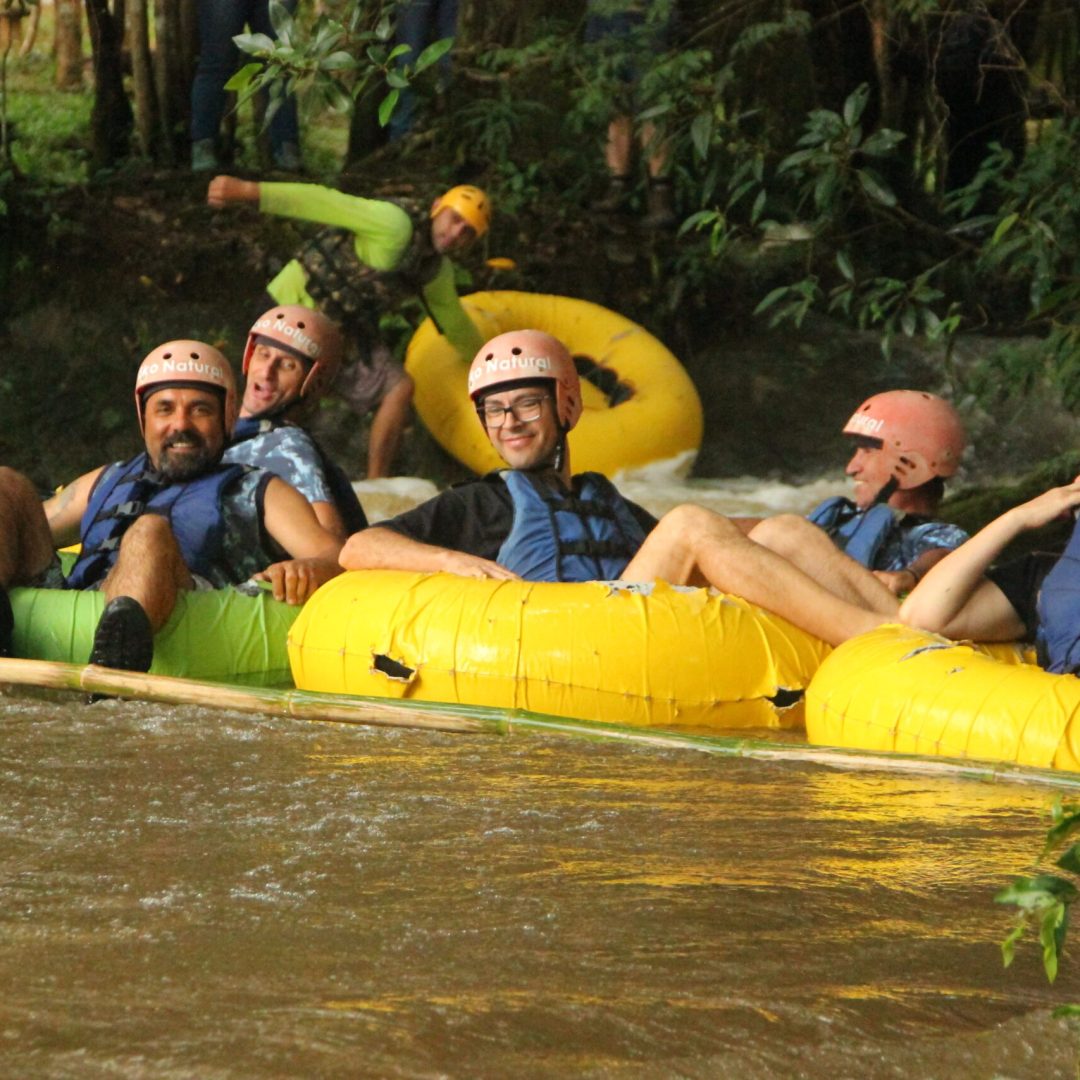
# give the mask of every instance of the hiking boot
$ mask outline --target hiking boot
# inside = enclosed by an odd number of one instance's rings
[[[193,141],[191,148],[191,168],[193,172],[206,172],[218,169],[219,163],[213,138]]]
[[[288,142],[283,144],[273,152],[273,162],[276,169],[289,172],[299,172],[303,169],[299,147],[294,143]]]
[[[673,184],[669,178],[656,178],[650,181],[648,192],[648,206],[646,215],[642,218],[642,226],[647,229],[656,230],[670,229],[678,222],[673,203]]]
[[[111,668],[139,672],[148,672],[153,659],[153,630],[149,619],[141,605],[130,596],[119,596],[110,601],[106,606],[98,623],[89,663]]]
[[[12,609],[6,589],[0,584],[0,657],[13,657],[13,644],[14,622]]]
[[[596,200],[591,204],[591,208],[598,213],[616,213],[626,208],[630,194],[630,178],[625,176],[614,176],[610,176],[608,189],[604,196]]]

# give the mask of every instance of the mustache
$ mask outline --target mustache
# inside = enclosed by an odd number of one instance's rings
[[[181,431],[166,437],[162,444],[162,449],[167,449],[176,446],[188,446],[201,447],[206,445],[206,442],[198,433],[189,431]]]

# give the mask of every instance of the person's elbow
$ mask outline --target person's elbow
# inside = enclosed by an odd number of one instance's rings
[[[359,570],[375,568],[378,564],[375,557],[377,538],[372,536],[373,530],[366,529],[353,534],[347,539],[342,547],[338,557],[339,565],[345,570]]]

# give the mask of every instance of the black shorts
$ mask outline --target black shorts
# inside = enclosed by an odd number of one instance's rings
[[[1039,623],[1037,611],[1038,596],[1044,579],[1059,559],[1061,555],[1045,552],[1031,552],[989,570],[986,577],[1001,590],[1024,624],[1029,638],[1033,637]]]

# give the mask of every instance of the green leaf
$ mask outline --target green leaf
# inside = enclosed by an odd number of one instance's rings
[[[409,85],[409,79],[399,71],[395,69],[391,69],[386,74],[386,81],[388,85],[396,90],[406,89]]]
[[[387,14],[381,18],[375,28],[375,35],[378,40],[384,42],[389,41],[393,34],[394,23]],[[357,10],[361,10],[361,5],[357,4]]]
[[[227,81],[224,88],[229,91],[242,92],[246,91],[250,82],[264,68],[261,63],[254,62],[243,66]]]
[[[781,286],[770,291],[759,303],[754,310],[753,314],[757,315],[762,313],[774,305],[789,292],[789,286]]]
[[[901,329],[905,336],[910,338],[914,336],[917,328],[917,316],[916,311],[912,306],[908,305],[902,310],[900,321]]]
[[[1008,215],[999,222],[990,241],[991,245],[996,245],[1006,235],[1019,219],[1020,215],[1015,212]]]
[[[1016,945],[1027,929],[1026,923],[1022,922],[1013,929],[1001,943],[1001,948],[1003,960],[1003,965],[1006,969],[1010,966],[1015,958],[1015,953]]]
[[[293,22],[291,14],[279,0],[269,0],[268,9],[270,20],[279,41],[286,45],[290,45]]]
[[[691,124],[690,133],[693,146],[698,158],[703,161],[707,159],[712,140],[714,125],[714,117],[711,111],[697,114]]]
[[[437,62],[453,47],[454,37],[448,37],[435,42],[425,48],[421,53],[415,64],[415,72],[419,73]]]
[[[269,53],[275,49],[275,42],[267,35],[255,33],[256,34],[242,34],[234,36],[232,40],[240,50],[249,54]]]
[[[895,206],[897,201],[896,196],[880,176],[870,170],[856,169],[856,175],[862,188],[871,199],[885,206]]]
[[[851,93],[845,101],[843,108],[843,119],[846,126],[850,128],[856,124],[864,111],[869,98],[869,85],[864,83]]]
[[[384,127],[387,125],[400,96],[400,90],[394,88],[386,96],[379,105],[378,112],[379,124]]]
[[[397,44],[386,56],[384,62],[388,64],[396,60],[400,57],[413,53],[412,47],[406,44]]]
[[[345,51],[338,51],[332,53],[325,57],[319,62],[318,67],[323,71],[351,69],[357,67],[357,61],[351,54]]]
[[[1075,874],[1080,874],[1080,843],[1070,846],[1056,861],[1055,865],[1062,869],[1069,871]]]
[[[844,251],[838,251],[836,255],[836,263],[843,277],[848,281],[854,283],[855,277],[852,265],[848,254]]]
[[[751,224],[756,224],[764,211],[767,203],[767,192],[763,187],[755,199],[751,210],[750,219]]]
[[[1051,1014],[1052,1018],[1059,1019],[1080,1016],[1080,1005],[1076,1004],[1066,1004],[1055,1008]]]
[[[906,137],[904,133],[890,129],[881,129],[871,134],[859,147],[862,154],[874,157],[884,157],[893,151]]]

